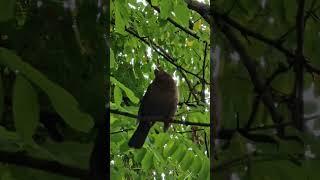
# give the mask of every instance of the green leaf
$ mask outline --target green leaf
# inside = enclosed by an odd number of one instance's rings
[[[176,151],[173,153],[172,158],[176,160],[176,161],[180,163],[184,157],[186,153],[187,150],[185,146],[183,145],[179,145]]]
[[[90,157],[90,153],[89,153],[92,149],[92,144],[73,142],[75,141],[69,141],[61,142],[57,147],[57,143],[56,143],[52,141],[48,140],[41,146],[45,147],[45,150],[39,150],[42,151],[46,151],[46,150],[55,155],[58,160],[59,158],[59,162],[72,165],[83,168],[85,168]]]
[[[115,58],[113,50],[110,48],[110,68],[114,68],[115,64]]]
[[[125,140],[120,146],[120,152],[126,152],[129,148],[128,144]]]
[[[151,4],[154,6],[158,6],[159,4],[158,0],[151,0]]]
[[[19,135],[15,132],[12,132],[7,130],[2,126],[0,126],[0,138],[3,139],[10,141],[19,141],[20,139]]]
[[[187,118],[190,122],[205,122],[204,119],[208,119],[205,117],[209,115],[205,114],[204,114],[200,112],[192,112],[194,113],[190,113]]]
[[[17,179],[13,177],[12,174],[10,170],[10,168],[5,168],[7,169],[3,172],[1,172],[1,180],[15,180]]]
[[[304,162],[303,166],[306,171],[306,177],[307,177],[311,180],[316,180],[320,177],[320,173],[319,168],[320,161],[318,159],[316,160],[308,160]]]
[[[177,149],[178,145],[178,143],[176,143],[172,140],[170,141],[169,142],[165,148],[164,146],[163,155],[164,157],[168,157],[172,155]]]
[[[0,123],[2,120],[3,115],[2,117],[2,115],[4,111],[4,100],[5,94],[3,86],[2,75],[0,72]]]
[[[294,83],[294,73],[291,71],[288,72],[284,74],[281,74],[276,77],[272,83],[272,86],[281,92],[286,94],[290,94]]]
[[[172,10],[172,1],[170,0],[161,0],[160,3],[160,17],[163,19],[165,19],[169,17],[170,13]]]
[[[116,9],[115,12],[115,31],[119,33],[124,35],[125,33],[126,35],[125,30],[125,24],[123,20],[122,19],[120,12],[119,11],[121,10]]]
[[[16,2],[15,0],[0,0],[0,22],[1,22],[9,20],[14,17],[14,13]]]
[[[204,160],[203,163],[202,169],[200,170],[199,175],[199,179],[201,179],[205,180],[210,178],[210,170],[209,172],[210,167],[209,160]]]
[[[190,168],[192,171],[192,172],[196,174],[201,170],[202,166],[202,161],[199,156],[195,157],[194,158],[193,163],[192,163]]]
[[[245,141],[246,139],[238,133],[235,133],[232,138],[230,143],[230,147],[229,147],[231,152],[231,156],[230,157],[236,158],[246,154],[247,152],[246,144],[245,144],[246,142]]]
[[[178,3],[175,7],[175,14],[177,18],[184,26],[188,25],[190,16],[189,15],[190,12],[185,1],[178,1]]]
[[[180,164],[181,164],[181,166],[182,170],[187,171],[190,167],[191,163],[192,165],[194,161],[194,156],[192,152],[188,150],[182,160]]]
[[[114,169],[115,168],[111,168],[111,177],[110,178],[114,180],[122,180],[123,178],[123,173]]]
[[[153,165],[153,153],[152,153],[148,151],[147,152],[141,162],[142,168],[145,170],[149,170]]]
[[[17,131],[21,136],[24,139],[28,142],[33,142],[32,137],[39,122],[39,112],[40,114],[38,98],[37,94],[32,86],[29,82],[29,81],[20,75],[18,75],[15,82],[13,92],[13,113],[15,126]]]
[[[297,8],[297,3],[293,3],[292,0],[283,0],[283,4],[285,11],[285,15],[288,22],[293,23],[295,20]]]
[[[123,84],[115,79],[114,77],[110,77],[111,82],[120,88],[125,92],[127,96],[131,101],[132,102],[136,104],[140,101],[139,100],[132,91]]]
[[[142,149],[137,149],[135,154],[134,155],[134,160],[137,162],[141,162],[145,155],[147,151],[145,148],[140,148]]]
[[[163,148],[164,144],[165,144],[169,141],[169,137],[167,133],[159,133],[161,134],[157,134],[155,137],[155,146],[160,147],[158,148]]]
[[[125,35],[127,34],[125,30],[125,26],[128,22],[128,15],[125,1],[123,0],[118,0],[114,2],[115,6],[114,13],[115,11],[115,31],[123,35]]]
[[[22,61],[16,54],[9,50],[4,48],[0,48],[0,64],[7,66],[13,71],[17,70],[29,80],[36,85],[49,96],[49,98],[54,108],[59,115],[65,120],[67,124],[76,129],[81,131],[88,132],[93,126],[93,119],[89,114],[81,112],[79,105],[75,98],[71,94],[61,87],[51,81],[37,70],[28,64]]]
[[[115,86],[114,89],[114,101],[117,106],[120,106],[122,102],[123,96],[122,98],[122,93],[121,89],[117,86]]]
[[[259,7],[259,2],[261,1],[251,0],[241,0],[243,1],[239,1],[239,3],[242,9],[246,12],[247,16],[251,18],[256,12],[257,14],[257,11]]]
[[[193,26],[194,31],[198,32],[200,29],[202,24],[202,20],[200,18],[198,21],[194,23],[194,28]]]

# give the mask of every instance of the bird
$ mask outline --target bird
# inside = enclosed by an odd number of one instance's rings
[[[142,147],[152,126],[155,124],[155,120],[160,120],[164,122],[164,131],[165,133],[168,129],[177,109],[178,101],[178,89],[175,81],[172,76],[160,68],[157,68],[154,70],[155,78],[152,82],[148,87],[146,92],[142,98],[141,101],[138,113],[138,118],[139,124],[137,128],[128,142],[128,146],[134,148],[138,149]]]

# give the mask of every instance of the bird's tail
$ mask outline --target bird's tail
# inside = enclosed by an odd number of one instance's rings
[[[128,143],[129,147],[137,148],[141,148],[143,145],[146,139],[150,129],[152,126],[153,125],[149,122],[140,122],[138,127],[132,136]]]

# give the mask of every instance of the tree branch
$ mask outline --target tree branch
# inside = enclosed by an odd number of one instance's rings
[[[207,51],[208,44],[209,43],[205,42],[205,46],[204,55],[202,69],[202,78],[205,79],[205,69],[206,65],[205,67],[206,63]],[[205,102],[205,85],[206,85],[204,81],[202,81],[201,94],[201,101],[204,102]]]
[[[201,126],[205,127],[209,127],[211,125],[208,123],[200,123],[196,122],[182,121],[174,120],[169,123],[171,123],[175,124],[190,125]],[[138,118],[138,116],[130,113],[120,111],[111,109],[110,111],[111,113],[120,115],[136,119]],[[155,116],[151,116],[153,117],[145,117],[141,120],[145,119],[149,121],[162,122],[164,121],[160,119],[163,119],[163,117]]]
[[[227,23],[233,27],[234,28],[241,32],[241,34],[245,34],[255,38],[256,39],[261,41],[277,49],[288,57],[294,57],[294,54],[288,50],[283,47],[280,42],[280,41],[273,40],[269,38],[268,38],[261,34],[253,31],[243,26],[239,23],[232,19],[226,15],[218,13],[219,12],[214,12],[214,16]]]
[[[140,35],[133,30],[129,28],[126,28],[126,31],[134,36],[143,42],[149,45],[158,53],[170,63],[176,67],[179,71],[182,70],[187,73],[192,75],[196,77],[200,80],[202,80],[209,84],[209,83],[202,79],[201,77],[194,73],[184,68],[176,63],[177,60],[164,50],[163,48],[156,44],[152,41],[148,39],[147,41],[146,38],[141,37]]]
[[[283,118],[276,108],[275,109],[273,98],[269,88],[265,86],[265,82],[264,81],[257,72],[256,70],[256,66],[253,59],[249,56],[245,49],[236,36],[231,30],[229,26],[224,23],[220,18],[216,17],[216,22],[220,23],[219,24],[219,27],[221,30],[225,35],[230,42],[230,43],[240,55],[240,59],[246,68],[250,76],[252,82],[254,86],[257,93],[257,94],[261,94],[261,98],[263,102],[268,109],[272,117],[273,121],[277,124],[281,123],[283,120]],[[279,128],[278,132],[281,136],[284,132],[283,129]]]
[[[56,161],[53,161],[32,157],[20,152],[9,152],[0,150],[0,162],[10,164],[41,170],[65,176],[77,178],[85,180],[89,180],[90,179],[88,170],[70,166],[62,164]]]
[[[198,1],[190,0],[185,0],[185,1],[187,4],[189,9],[193,10],[200,14],[208,23],[209,25],[210,23],[210,9],[209,5],[202,3]]]
[[[186,33],[199,40],[201,38],[194,32],[193,32],[187,28],[184,27],[171,18],[169,17],[166,19],[172,24]],[[151,0],[146,0],[152,8],[156,10],[159,14],[160,12],[160,8],[156,6],[152,5]]]
[[[304,56],[303,52],[304,42],[304,10],[305,0],[296,0],[298,1],[297,6],[298,7],[297,12],[296,18],[297,46],[295,54],[295,62],[294,66],[295,74],[295,80],[293,92],[294,98],[295,99],[294,103],[294,107],[291,109],[292,119],[295,124],[295,127],[300,130],[304,130],[303,119],[303,114],[304,116],[303,109],[304,109],[303,104],[303,86],[304,76],[303,78],[304,72]]]

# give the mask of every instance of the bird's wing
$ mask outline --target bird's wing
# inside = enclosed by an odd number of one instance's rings
[[[148,87],[146,92],[142,98],[140,102],[140,105],[138,113],[138,119],[140,119],[142,115],[143,116],[145,113],[145,108],[146,100],[148,103],[148,98],[149,100],[152,92],[151,89],[152,89],[152,85],[151,83]]]

